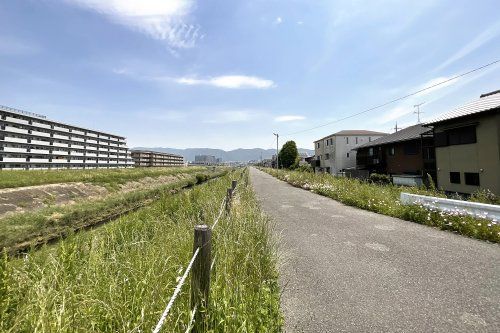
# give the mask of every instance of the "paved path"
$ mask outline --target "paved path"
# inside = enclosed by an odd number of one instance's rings
[[[500,246],[471,239],[417,224],[349,207],[335,201],[289,185],[253,168],[250,172],[252,182],[264,211],[276,220],[276,231],[280,233],[281,281],[283,292],[282,300],[287,332],[500,332]]]

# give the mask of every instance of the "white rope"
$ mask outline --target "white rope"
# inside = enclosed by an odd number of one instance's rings
[[[200,248],[201,247],[198,247],[193,255],[193,256],[184,273],[175,289],[173,294],[162,315],[154,330],[153,329],[153,333],[158,333],[162,327],[171,308],[186,279],[188,274],[191,269],[194,262],[199,252]]]
[[[211,272],[214,266],[217,255],[214,255],[214,259],[213,257],[212,262],[210,268],[210,272]]]
[[[192,330],[195,317],[195,313],[196,315],[198,305],[196,304],[192,312],[191,311],[191,316],[190,321],[186,330],[185,333],[189,333]]]
[[[219,209],[219,214],[214,223],[212,227],[212,231],[213,230],[219,221],[224,211],[224,205],[226,201],[226,198],[224,198],[221,204],[220,211]]]

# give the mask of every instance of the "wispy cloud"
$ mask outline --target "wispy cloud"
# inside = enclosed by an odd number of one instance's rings
[[[450,57],[436,68],[435,70],[440,70],[461,59],[473,52],[500,34],[500,21],[485,30],[476,37],[462,48]]]
[[[170,46],[177,48],[186,48],[193,47],[196,41],[201,37],[199,26],[192,24],[186,23],[187,18],[194,8],[194,0],[188,0],[109,0],[65,0],[66,2],[80,6],[80,7],[92,10],[104,15],[113,21],[144,33],[155,39],[167,41]]]
[[[284,116],[279,116],[274,118],[275,121],[278,122],[289,122],[298,121],[306,119],[306,117],[298,115],[282,115]]]
[[[213,86],[221,88],[236,89],[247,89],[251,88],[258,89],[266,89],[276,87],[275,83],[271,80],[261,78],[253,76],[235,75],[227,75],[225,76],[221,76],[213,77],[205,79],[201,79],[194,77],[185,77],[175,78],[174,81],[180,84],[189,85],[206,85]]]
[[[458,79],[454,79],[417,94],[405,100],[397,105],[397,106],[386,112],[377,118],[377,123],[382,124],[389,122],[394,121],[415,111],[415,105],[424,102],[427,106],[442,96],[436,96],[433,94],[460,81]],[[421,90],[424,88],[429,87],[449,79],[454,76],[449,77],[440,77],[434,78],[408,91],[410,93]],[[422,99],[423,97],[427,97],[426,99]]]
[[[32,43],[28,43],[24,41],[14,38],[4,36],[0,36],[0,54],[5,55],[29,55],[34,54],[39,52],[39,48]]]
[[[282,17],[278,16],[275,20],[274,23],[278,25],[282,23],[283,21]]]
[[[235,110],[231,111],[223,111],[215,112],[210,115],[210,118],[203,121],[204,123],[219,124],[235,123],[246,122],[256,119],[260,115],[258,112],[247,110]]]

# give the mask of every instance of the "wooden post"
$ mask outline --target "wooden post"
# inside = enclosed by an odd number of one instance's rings
[[[210,285],[211,248],[211,228],[206,225],[197,225],[194,227],[194,231],[193,254],[199,247],[200,249],[198,255],[193,264],[191,280],[191,311],[197,306],[197,311],[194,318],[193,332],[204,332],[204,320],[207,309]]]
[[[228,187],[226,197],[226,201],[225,205],[226,213],[229,213],[230,208],[231,204],[232,196],[232,189]]]
[[[232,191],[234,191],[237,185],[237,180],[232,180],[232,184],[231,185]]]

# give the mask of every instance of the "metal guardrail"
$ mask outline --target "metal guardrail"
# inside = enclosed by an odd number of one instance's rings
[[[35,113],[22,110],[2,105],[0,105],[0,110],[6,111],[28,116],[36,117],[42,119],[47,119],[47,117],[43,115]]]

